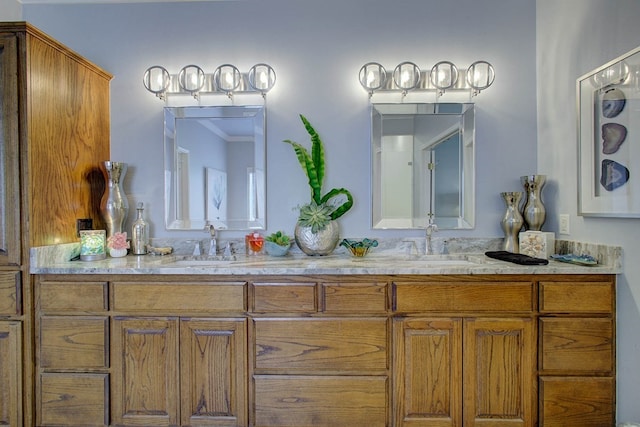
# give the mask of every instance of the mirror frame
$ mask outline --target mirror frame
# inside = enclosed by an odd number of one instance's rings
[[[423,229],[428,225],[430,213],[434,223],[441,229],[473,229],[475,225],[475,103],[371,103],[371,182],[372,198],[371,225],[372,229]],[[459,214],[454,216],[436,216],[437,209],[433,204],[436,196],[433,191],[432,168],[416,168],[416,149],[413,145],[413,135],[399,135],[411,139],[412,152],[411,165],[411,191],[408,201],[411,205],[411,215],[403,218],[394,218],[381,225],[384,220],[382,209],[383,189],[383,178],[380,172],[381,167],[382,138],[384,134],[383,123],[384,117],[396,116],[436,115],[457,116],[457,129],[460,133],[459,152],[459,176],[458,185],[461,190],[458,193]],[[415,195],[417,183],[421,182],[429,178],[429,195],[428,206],[421,210],[416,206],[422,206],[427,203]],[[437,133],[441,136],[451,135],[455,126],[452,121],[446,128]],[[445,141],[444,137],[426,145],[432,152],[440,141]],[[417,214],[415,210],[424,211],[424,215]]]
[[[266,106],[250,105],[252,106],[194,106],[164,107],[164,163],[165,229],[170,230],[202,230],[211,223],[217,230],[228,230],[245,231],[266,229]],[[234,185],[227,182],[228,172],[205,166],[202,172],[202,180],[204,211],[202,217],[183,219],[179,217],[178,172],[178,161],[180,148],[176,136],[176,121],[189,118],[200,119],[246,119],[252,121],[254,146],[253,151],[253,171],[247,171],[245,182],[247,200],[250,192],[255,192],[252,208],[246,201],[246,217],[228,218],[222,219],[208,218],[207,210],[209,194],[216,184],[223,183],[225,195],[227,191],[227,185]],[[249,210],[253,210],[253,217],[249,215]],[[230,195],[238,192],[228,191]]]

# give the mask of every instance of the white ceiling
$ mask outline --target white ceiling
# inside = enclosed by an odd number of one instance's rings
[[[208,2],[217,1],[237,1],[235,0],[16,0],[23,4],[103,4],[130,3],[151,3],[174,2],[189,2],[210,1]]]

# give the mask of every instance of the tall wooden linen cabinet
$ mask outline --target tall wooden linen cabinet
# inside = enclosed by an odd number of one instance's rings
[[[95,229],[103,226],[98,206],[104,189],[104,179],[99,166],[101,161],[109,159],[110,145],[109,83],[112,76],[26,22],[0,22],[0,385],[0,425],[33,426],[34,388],[33,315],[32,280],[29,274],[29,251],[31,247],[78,241],[75,220],[82,218],[92,218]]]

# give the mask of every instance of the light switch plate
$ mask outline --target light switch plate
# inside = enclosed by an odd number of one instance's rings
[[[567,214],[560,214],[559,217],[559,234],[563,234],[567,235],[570,234],[570,216]]]

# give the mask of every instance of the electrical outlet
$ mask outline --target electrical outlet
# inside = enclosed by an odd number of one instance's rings
[[[570,216],[567,214],[560,214],[559,217],[559,234],[563,234],[567,235],[570,234]]]
[[[80,237],[80,231],[83,230],[92,230],[93,228],[93,220],[90,218],[86,218],[84,219],[77,219],[76,222],[77,237]]]

